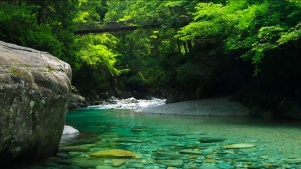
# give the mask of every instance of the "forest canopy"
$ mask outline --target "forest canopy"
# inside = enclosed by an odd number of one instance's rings
[[[272,92],[276,91],[282,96],[293,98],[291,104],[299,104],[298,98],[301,70],[299,64],[301,60],[299,56],[301,31],[301,2],[296,0],[280,0],[276,1],[264,0],[235,0],[154,0],[150,1],[140,0],[127,0],[123,1],[109,0],[46,0],[42,1],[28,0],[1,0],[0,5],[0,39],[5,41],[46,51],[71,64],[74,72],[73,83],[83,93],[95,93],[103,98],[113,95],[143,97],[147,94],[166,96],[173,92],[174,101],[200,98],[233,93],[242,89],[252,91],[249,98],[257,97],[256,93],[261,93],[261,99],[249,99],[268,106],[267,100]],[[75,34],[80,28],[89,30],[106,28],[106,32],[95,34]],[[110,31],[115,27],[132,27],[131,31]],[[274,102],[282,102],[278,97]],[[253,101],[245,101],[252,105]]]

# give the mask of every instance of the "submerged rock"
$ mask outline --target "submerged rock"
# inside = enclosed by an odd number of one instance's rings
[[[180,150],[179,153],[184,154],[186,154],[199,155],[203,154],[203,152],[199,150],[191,149],[182,149],[184,150]]]
[[[54,154],[57,150],[64,127],[65,119],[68,108],[68,104],[71,87],[70,81],[71,79],[71,69],[69,65],[48,53],[7,43],[0,41],[0,164],[16,164],[27,163],[42,159]]]
[[[119,149],[111,149],[109,150],[104,150],[92,153],[92,154],[89,155],[93,157],[112,158],[133,158],[138,157],[136,156],[138,155],[133,152],[125,150]]]
[[[205,138],[201,138],[200,141],[202,143],[211,143],[222,142],[226,140],[222,138],[215,138],[207,137],[203,137]]]
[[[105,164],[104,161],[101,160],[96,158],[84,157],[76,157],[78,158],[74,158],[69,161],[69,163],[70,163],[77,166],[85,168],[95,168],[97,166],[103,165]]]
[[[157,160],[156,162],[160,164],[167,165],[165,166],[172,167],[182,167],[184,164],[183,160]]]
[[[112,163],[112,166],[115,167],[119,167],[125,164],[126,164],[127,160],[118,159],[116,161],[115,159]]]
[[[156,151],[155,153],[154,151],[154,156],[158,159],[178,159],[183,158],[184,155],[178,153],[163,151]]]
[[[141,140],[126,138],[120,138],[118,139],[114,139],[113,142],[122,143],[143,143],[146,141]]]
[[[203,163],[200,169],[220,169],[218,167],[213,164],[205,163]]]
[[[295,159],[287,159],[285,162],[289,164],[300,164],[301,162],[301,158],[297,158]]]
[[[61,147],[60,150],[67,151],[82,152],[86,152],[90,151],[90,148],[97,146],[94,144],[82,144],[84,145],[70,146]]]
[[[257,145],[246,143],[238,143],[240,144],[235,144],[229,145],[222,147],[225,149],[237,149],[250,148],[254,147]]]

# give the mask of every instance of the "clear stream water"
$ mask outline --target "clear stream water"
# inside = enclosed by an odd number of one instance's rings
[[[256,168],[301,168],[301,126],[300,122],[263,120],[247,118],[182,116],[166,115],[155,115],[151,114],[137,113],[131,110],[123,110],[111,109],[107,110],[93,109],[84,109],[68,112],[66,124],[72,126],[81,132],[77,137],[69,138],[64,138],[60,145],[60,149],[57,155],[27,168],[32,169],[80,169],[84,168],[101,169],[110,169],[114,168],[129,169],[141,168],[152,169],[173,169],[177,168],[206,169],[225,169]],[[137,154],[137,158],[108,158],[90,157],[91,153],[109,149],[119,149],[131,151]],[[224,146],[239,143],[248,143],[256,145],[256,147],[240,149],[225,149]]]

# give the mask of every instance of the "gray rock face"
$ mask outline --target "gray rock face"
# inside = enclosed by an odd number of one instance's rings
[[[0,41],[0,165],[15,163],[29,163],[49,156],[55,153],[57,149],[63,131],[65,119],[68,108],[68,104],[71,87],[71,69],[68,64],[45,52],[41,52],[33,49],[21,47],[16,45],[10,44]]]

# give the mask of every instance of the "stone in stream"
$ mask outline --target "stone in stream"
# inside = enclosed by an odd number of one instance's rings
[[[199,150],[193,149],[182,149],[184,150],[180,150],[179,153],[182,154],[186,154],[199,155],[203,154],[203,152]]]
[[[86,152],[90,151],[90,148],[97,146],[94,144],[82,144],[84,145],[70,146],[61,147],[60,150],[66,151],[81,152]]]
[[[68,104],[71,88],[71,67],[66,63],[53,56],[48,53],[7,43],[0,41],[0,162],[1,166],[12,164],[17,164],[28,163],[43,159],[55,154],[58,148],[63,131],[66,116],[68,109]]]
[[[134,161],[131,161],[127,163],[125,167],[127,168],[140,169],[144,169],[145,167],[142,163]]]
[[[241,157],[243,158],[239,158],[234,161],[245,162],[253,162],[257,161],[257,158],[251,158]]]
[[[207,149],[206,149],[202,151],[202,155],[206,156],[207,155],[211,155],[213,152],[213,150],[209,148]]]
[[[148,131],[149,129],[141,127],[135,127],[130,130],[133,132],[139,132]]]
[[[122,143],[144,143],[144,141],[142,140],[133,139],[125,138],[121,138],[113,140],[113,142]]]
[[[260,169],[265,167],[261,164],[257,163],[253,163],[247,167],[250,169]]]
[[[156,162],[160,164],[167,165],[165,166],[172,167],[182,167],[184,164],[183,160],[157,160]]]
[[[294,159],[289,159],[285,160],[286,163],[291,164],[300,164],[301,162],[301,158],[298,158]]]
[[[100,166],[96,166],[95,169],[116,169],[116,167],[109,166],[105,165],[98,165]]]
[[[78,158],[73,158],[68,162],[70,163],[77,166],[85,168],[93,168],[100,165],[104,165],[104,161],[97,158],[83,157],[76,157]]]
[[[133,158],[138,157],[136,156],[138,155],[133,152],[125,150],[119,149],[111,149],[109,150],[103,150],[90,154],[91,157],[95,157],[108,158]]]
[[[219,163],[217,166],[218,168],[223,169],[235,169],[235,167],[227,163]]]
[[[66,125],[64,126],[63,135],[68,134],[79,134],[79,131],[74,128],[71,126]]]
[[[133,132],[137,132],[148,131],[149,129],[145,126],[136,126],[132,128],[131,131]]]
[[[154,154],[155,158],[158,159],[180,159],[184,157],[184,155],[178,153],[163,151],[155,151]]]
[[[238,149],[251,148],[256,146],[257,145],[246,143],[238,143],[240,144],[235,144],[227,145],[222,148],[226,149]]]
[[[201,138],[200,141],[202,143],[210,143],[223,142],[226,140],[222,138],[217,138],[207,137],[203,137],[205,138]]]
[[[119,167],[125,164],[126,164],[127,160],[117,159],[118,160],[113,160],[112,165],[114,167]]]
[[[201,167],[199,168],[202,169],[219,169],[216,165],[207,163],[203,163]]]

